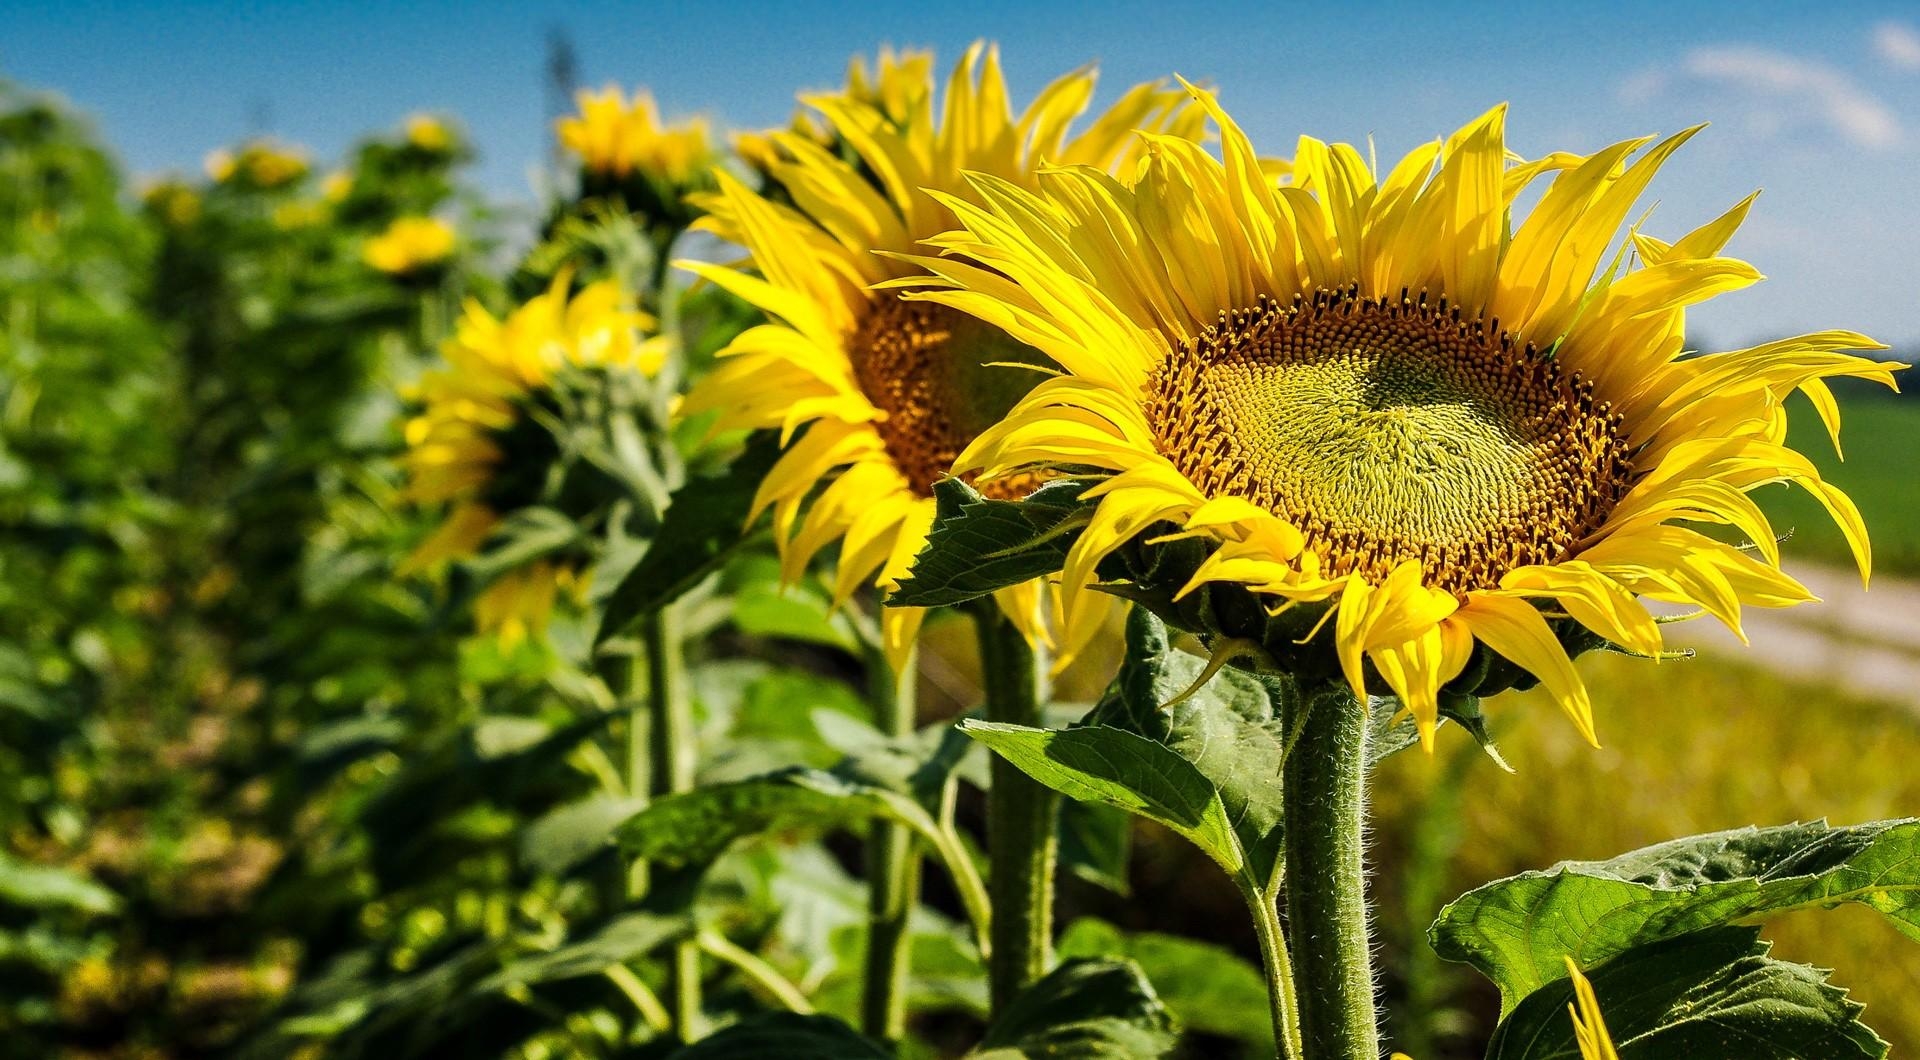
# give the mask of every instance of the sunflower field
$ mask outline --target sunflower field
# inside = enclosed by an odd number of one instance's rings
[[[643,87],[582,90],[560,120],[537,214],[496,205],[469,182],[475,150],[455,115],[417,113],[330,161],[267,137],[214,153],[201,174],[131,182],[83,114],[24,86],[0,87],[0,1057],[106,1060],[510,1057],[516,1060],[1277,1057],[1281,1060],[1866,1060],[1920,1047],[1920,830],[1911,711],[1687,654],[1693,630],[1816,602],[1794,557],[1920,573],[1903,453],[1920,417],[1885,397],[1905,361],[1844,325],[1733,350],[1696,346],[1686,309],[1762,278],[1725,250],[1755,200],[1678,231],[1641,223],[1664,166],[1698,130],[1525,159],[1508,147],[1503,106],[1398,159],[1339,142],[1254,143],[1208,84],[1099,85],[1082,69],[1017,99],[989,43],[955,57],[885,49],[800,101],[788,127],[748,132],[663,114]],[[1843,411],[1882,444],[1838,473]],[[1778,765],[1757,779],[1742,745]]]

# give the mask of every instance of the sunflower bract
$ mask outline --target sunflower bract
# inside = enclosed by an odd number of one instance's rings
[[[915,258],[946,287],[909,294],[979,316],[1054,359],[1066,374],[1042,383],[959,459],[958,469],[993,476],[1063,465],[1114,472],[1086,495],[1101,500],[1062,572],[1070,608],[1083,605],[1102,558],[1176,532],[1216,544],[1174,596],[1211,584],[1245,587],[1276,610],[1310,603],[1327,609],[1340,671],[1357,691],[1373,683],[1398,696],[1431,742],[1440,693],[1483,647],[1534,674],[1592,740],[1589,699],[1550,618],[1565,615],[1608,642],[1652,655],[1663,641],[1643,599],[1692,604],[1739,631],[1741,607],[1798,604],[1810,595],[1780,568],[1775,532],[1747,494],[1762,484],[1791,481],[1816,495],[1848,537],[1864,577],[1870,564],[1866,530],[1853,504],[1785,443],[1786,397],[1802,390],[1834,432],[1839,416],[1823,379],[1846,375],[1889,383],[1896,364],[1845,352],[1884,347],[1859,333],[1830,330],[1721,354],[1684,351],[1685,308],[1760,279],[1750,264],[1721,255],[1752,200],[1670,244],[1621,227],[1658,169],[1693,133],[1623,142],[1591,155],[1512,162],[1500,107],[1377,176],[1356,149],[1301,139],[1288,179],[1276,184],[1245,136],[1207,92],[1193,91],[1221,133],[1219,159],[1189,140],[1146,134],[1145,160],[1132,183],[1080,165],[1045,168],[1030,187],[980,172],[966,193],[940,195],[961,226],[931,243],[945,254]],[[1753,542],[1750,553],[1685,524],[1725,525]],[[1511,215],[1517,195],[1544,180],[1538,204],[1522,218]]]

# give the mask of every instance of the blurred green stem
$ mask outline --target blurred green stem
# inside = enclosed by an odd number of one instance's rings
[[[864,972],[861,1012],[863,1032],[887,1043],[904,1039],[910,966],[910,916],[918,900],[921,864],[914,835],[905,824],[888,820],[875,820],[867,840],[867,868],[869,887],[869,930]],[[906,737],[914,733],[916,652],[897,675],[881,651],[869,652],[868,677],[876,724],[888,737]]]
[[[1058,796],[997,755],[992,761],[987,813],[989,886],[993,914],[988,962],[991,1011],[998,1016],[1022,989],[1045,973],[1051,958],[1053,877],[1058,845]],[[1043,726],[1039,665],[1030,643],[989,597],[972,609],[979,643],[986,718],[990,721],[1030,726]]]
[[[794,983],[757,955],[739,946],[718,932],[702,930],[697,936],[696,943],[701,950],[733,966],[764,992],[790,1011],[804,1015],[812,1014],[815,1010],[804,994]]]
[[[694,784],[693,729],[690,703],[686,695],[677,607],[670,604],[645,618],[641,630],[647,656],[649,724],[631,727],[629,763],[633,792],[644,790],[653,798],[692,791]],[[697,941],[688,940],[675,944],[669,957],[669,1001],[674,1028],[683,1042],[696,1041],[703,1029],[700,989],[700,950]],[[631,885],[636,898],[645,892],[647,882],[643,863],[635,862]]]
[[[632,1002],[636,1010],[652,1029],[658,1032],[665,1033],[671,1030],[671,1018],[658,998],[630,968],[621,964],[615,964],[608,967],[605,974]]]
[[[1343,682],[1307,689],[1299,704],[1306,714],[1295,722],[1298,736],[1287,752],[1282,770],[1284,790],[1285,901],[1297,977],[1303,1055],[1318,1060],[1378,1060],[1379,1036],[1365,898],[1364,854],[1365,709]]]

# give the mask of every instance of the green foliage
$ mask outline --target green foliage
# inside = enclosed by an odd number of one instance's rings
[[[788,1013],[774,1013],[754,1017],[671,1054],[672,1060],[767,1060],[770,1056],[797,1060],[885,1060],[891,1055],[840,1021],[824,1016],[805,1016]]]
[[[736,841],[751,835],[823,830],[851,825],[880,815],[896,819],[928,834],[937,827],[914,801],[896,792],[825,771],[795,768],[755,779],[710,786],[658,802],[620,826],[620,843],[635,855],[670,866],[705,866]]]
[[[121,908],[120,900],[113,892],[74,872],[54,867],[23,862],[0,850],[0,903],[31,909],[66,909],[101,915],[113,913]]]
[[[1021,501],[987,500],[963,481],[951,477],[933,485],[938,511],[927,545],[916,560],[911,576],[901,582],[888,601],[895,606],[929,607],[955,605],[1059,570],[1073,537],[1068,533],[1084,522],[1085,506],[1078,500],[1087,483],[1070,480],[1048,483]]]
[[[1876,1060],[1887,1055],[1887,1044],[1855,1018],[1861,1009],[1814,967],[1772,960],[1754,928],[1726,927],[1681,935],[1629,949],[1590,976],[1608,1029],[1623,1060],[1658,1060],[1678,1056],[1695,1060]],[[1574,995],[1571,983],[1564,978],[1531,994],[1501,1023],[1490,1046],[1487,1060],[1577,1060],[1581,1057],[1568,1011]]]
[[[602,641],[627,629],[634,622],[679,598],[717,570],[748,541],[747,519],[755,493],[781,451],[777,438],[770,433],[753,438],[744,452],[717,477],[692,479],[675,491],[663,523],[638,561],[628,570],[607,599],[596,639]]]
[[[976,1056],[979,1060],[1038,1060],[1045,1057],[1066,1060],[1148,1060],[1170,1054],[1177,1041],[1173,1019],[1138,966],[1128,961],[1070,958],[1022,992],[989,1027]]]
[[[1190,689],[1206,667],[1205,661],[1173,650],[1160,620],[1138,608],[1128,620],[1126,661],[1110,689],[1082,725],[1059,731],[971,721],[961,728],[1041,783],[1073,799],[1114,807],[1157,821],[1186,837],[1229,873],[1263,889],[1275,873],[1281,822],[1277,773],[1286,743],[1286,714],[1295,695],[1284,681],[1224,669],[1179,703],[1163,708]]]
[[[1128,890],[1135,844],[1170,864],[1159,823],[1189,839],[1271,914],[1281,810],[1276,781],[1298,707],[1292,686],[1228,667],[1197,687],[1208,663],[1176,649],[1163,618],[1220,644],[1230,620],[1289,644],[1312,631],[1306,608],[1277,619],[1223,594],[1195,594],[1208,626],[1141,587],[1166,572],[1134,549],[1102,570],[1149,606],[1129,622],[1126,666],[1085,720],[1061,730],[991,725],[928,709],[911,736],[890,737],[870,723],[866,692],[879,680],[870,600],[835,608],[814,584],[782,585],[776,558],[746,513],[780,447],[770,433],[715,445],[702,422],[670,423],[671,398],[759,314],[716,286],[675,289],[665,270],[686,203],[554,202],[540,245],[501,269],[498,217],[460,184],[468,146],[370,136],[343,159],[345,182],[168,181],[136,212],[108,153],[64,107],[0,86],[0,721],[0,1051],[35,1056],[493,1056],[557,1058],[896,1055],[855,1033],[870,912],[856,848],[839,833],[897,820],[938,861],[907,924],[913,1023],[898,1056],[1168,1056],[1183,1029],[1270,1051],[1260,973],[1221,945],[1082,918],[1060,938],[1061,964],[990,1024],[980,939],[989,916],[973,848],[984,746],[1077,801],[1062,808],[1062,866],[1114,893]],[[1568,1056],[1563,952],[1587,965],[1627,1056],[1715,1055],[1724,1035],[1762,1027],[1768,1055],[1877,1056],[1850,1003],[1808,967],[1774,959],[1736,922],[1845,900],[1915,931],[1900,859],[1916,824],[1807,826],[1707,837],[1492,884],[1452,906],[1435,932],[1444,950],[1491,971],[1509,995],[1495,1056]],[[623,281],[680,346],[661,377],[569,370],[521,408],[513,439],[532,452],[487,494],[505,516],[478,555],[426,580],[395,573],[434,524],[402,485],[406,385],[432,366],[464,298],[498,309],[563,272]],[[1018,502],[988,500],[957,479],[937,484],[934,542],[891,602],[943,608],[1056,569],[1084,520],[1083,481],[1063,479]],[[695,789],[668,795],[646,771],[648,662],[635,627],[668,608],[684,628]],[[471,598],[537,560],[591,572],[593,586],[526,644],[471,636]],[[362,262],[363,243],[397,217],[453,218],[462,250],[445,267],[389,278]],[[696,943],[704,992],[692,1022],[721,1030],[673,1054],[671,964]],[[1370,766],[1413,744],[1412,728],[1375,702]],[[1471,697],[1449,696],[1447,714],[1485,744],[1488,720]],[[966,665],[927,667],[966,706]],[[1877,445],[1860,466],[1877,469],[1898,447]],[[765,1015],[773,1002],[822,1015]],[[1169,571],[1201,546],[1169,548]]]
[[[1270,1021],[1258,1018],[1267,1005],[1265,980],[1257,967],[1225,948],[1181,936],[1154,932],[1124,933],[1112,925],[1093,918],[1078,919],[1061,936],[1058,951],[1062,958],[1120,957],[1137,964],[1181,1028],[1241,1040],[1253,1054],[1272,1053],[1274,1045]]]
[[[1583,967],[1603,963],[1637,946],[1697,930],[1748,921],[1796,908],[1858,902],[1880,911],[1911,937],[1920,937],[1915,896],[1920,893],[1920,821],[1908,820],[1830,829],[1824,822],[1715,833],[1670,841],[1601,862],[1576,862],[1491,883],[1465,895],[1442,911],[1431,932],[1434,948],[1445,958],[1469,963],[1496,981],[1509,1011],[1524,997],[1565,975],[1563,957],[1571,957]]]

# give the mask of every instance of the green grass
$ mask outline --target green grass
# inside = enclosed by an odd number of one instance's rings
[[[1870,530],[1877,573],[1920,577],[1920,488],[1916,488],[1914,454],[1920,450],[1920,402],[1842,398],[1842,441],[1846,460],[1839,460],[1818,418],[1804,401],[1793,401],[1788,444],[1809,457],[1828,480],[1846,491],[1859,507]],[[1779,533],[1793,532],[1785,548],[1788,555],[1842,565],[1852,562],[1844,539],[1816,499],[1798,487],[1768,486],[1754,494]]]

